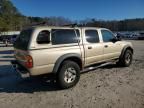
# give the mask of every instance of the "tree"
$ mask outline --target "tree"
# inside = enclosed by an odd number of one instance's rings
[[[70,20],[70,19],[62,17],[44,17],[46,18],[38,17],[33,17],[29,16],[29,17],[22,15],[18,10],[12,3],[10,0],[0,0],[0,31],[17,30],[22,30],[22,28],[25,28],[34,25],[44,25],[55,26],[59,26],[66,25],[74,23],[75,22]],[[140,30],[144,30],[144,18],[134,19],[129,19],[117,21],[112,21],[98,20],[94,18],[86,18],[88,19],[77,21],[76,21],[79,25],[80,26],[86,26],[99,27],[103,27],[108,28],[114,31],[129,31]]]
[[[10,2],[12,1],[6,0],[0,0],[0,30],[3,31],[7,30],[5,31],[10,30],[18,30],[20,28],[21,16],[20,12],[19,12],[15,6],[12,6],[14,5]]]

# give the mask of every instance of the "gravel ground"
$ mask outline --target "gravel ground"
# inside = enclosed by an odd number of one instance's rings
[[[6,47],[0,46],[0,104],[0,108],[30,108],[28,107],[35,108],[64,108],[62,107],[69,108],[144,108],[144,41],[132,41],[135,50],[134,59],[130,67],[123,68],[117,67],[113,64],[98,69],[81,75],[81,78],[78,84],[73,88],[65,90],[60,90],[53,81],[49,80],[49,78],[37,78],[26,80],[22,79],[18,74],[13,71],[9,61],[13,59],[13,52],[12,47]]]

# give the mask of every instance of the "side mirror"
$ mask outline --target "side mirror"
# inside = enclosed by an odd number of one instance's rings
[[[116,36],[118,41],[121,41],[121,36]]]
[[[114,38],[110,40],[112,41],[110,42],[116,43],[114,42],[121,41],[117,38]]]

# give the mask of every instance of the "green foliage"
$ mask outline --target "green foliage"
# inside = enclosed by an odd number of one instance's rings
[[[92,19],[88,19],[81,22],[80,24],[85,24],[85,26],[102,27],[107,28],[108,28],[114,31],[134,31],[139,30],[137,31],[144,30],[144,18],[139,19],[141,18],[138,19],[129,19],[118,21],[105,21]]]
[[[12,3],[10,2],[12,1],[6,0],[0,0],[0,31],[16,30],[20,29],[20,25],[22,16],[21,15],[18,11],[16,7],[14,7]]]

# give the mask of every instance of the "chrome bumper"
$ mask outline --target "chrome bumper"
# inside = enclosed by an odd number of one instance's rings
[[[21,76],[22,78],[26,78],[30,77],[30,73],[22,66],[15,60],[13,61],[11,61],[12,66],[14,70],[14,71],[18,72]]]

